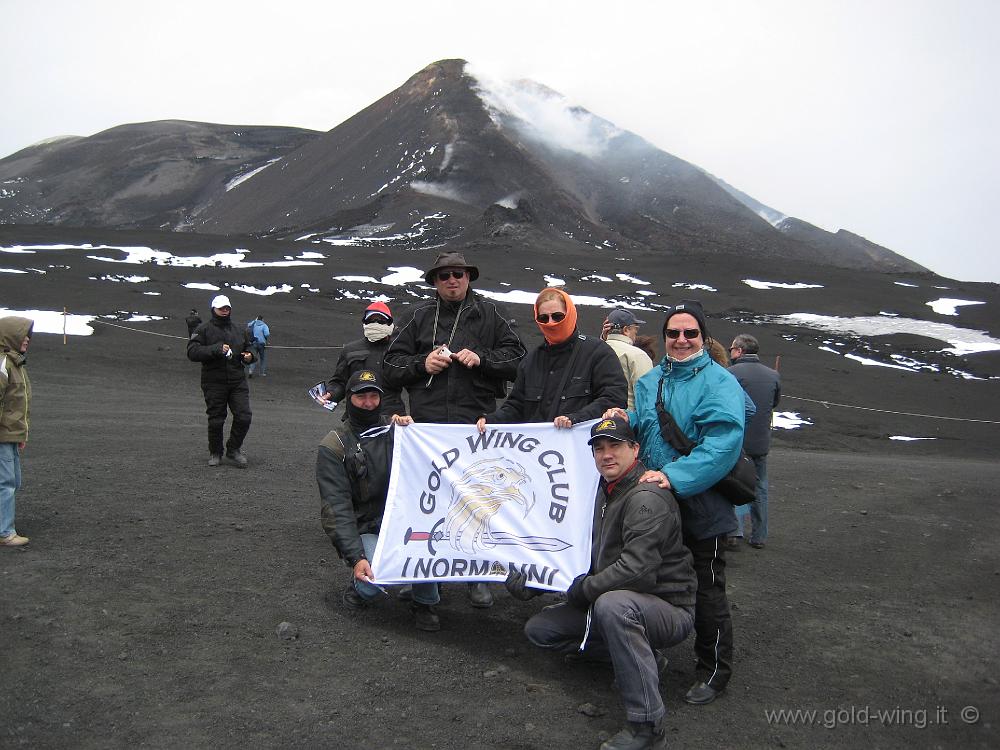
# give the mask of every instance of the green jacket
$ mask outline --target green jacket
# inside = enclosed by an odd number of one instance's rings
[[[0,400],[0,442],[9,443],[26,443],[28,435],[31,390],[26,365],[26,356],[20,350],[24,338],[30,335],[33,325],[33,320],[16,316],[0,317]]]
[[[365,555],[361,538],[362,534],[378,534],[385,509],[392,456],[393,435],[391,426],[384,425],[372,427],[356,435],[348,421],[327,435],[320,444],[317,457],[316,474],[321,500],[321,522],[333,545],[348,566],[352,567]]]

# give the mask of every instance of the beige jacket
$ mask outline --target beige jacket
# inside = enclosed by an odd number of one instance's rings
[[[21,344],[33,327],[33,321],[27,318],[14,316],[0,318],[0,443],[26,443],[28,434],[30,398],[31,392],[25,360],[25,355],[20,352]]]
[[[634,396],[634,388],[636,381],[653,368],[653,363],[646,353],[634,345],[629,337],[621,334],[608,334],[607,342],[617,355],[628,384],[628,408],[633,410],[635,405]]]

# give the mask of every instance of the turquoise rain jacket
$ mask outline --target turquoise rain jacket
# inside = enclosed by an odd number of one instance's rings
[[[706,351],[680,364],[666,358],[637,381],[635,388],[635,409],[628,412],[629,420],[640,442],[640,456],[646,467],[659,469],[665,473],[679,502],[685,534],[701,540],[736,530],[732,504],[717,492],[709,489],[730,471],[738,459],[743,440],[745,417],[745,393],[734,376],[721,366],[713,362]],[[680,428],[697,445],[688,456],[682,456],[661,437],[655,404],[659,382],[664,375],[663,394],[664,406],[673,416]]]

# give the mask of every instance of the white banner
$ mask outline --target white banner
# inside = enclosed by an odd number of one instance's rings
[[[489,425],[482,436],[473,425],[417,424],[396,428],[392,467],[386,508],[372,565],[376,582],[386,584],[426,581],[504,581],[511,565],[523,570],[531,587],[564,592],[576,576],[589,570],[594,501],[599,477],[588,442],[592,420],[569,429],[557,429],[550,424]]]

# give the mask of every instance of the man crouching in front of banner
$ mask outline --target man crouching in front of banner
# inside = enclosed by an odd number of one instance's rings
[[[329,433],[319,445],[316,472],[320,495],[322,525],[338,553],[352,571],[352,578],[341,596],[344,605],[351,610],[361,610],[386,593],[375,580],[369,561],[374,552],[385,509],[392,457],[393,428],[413,424],[413,418],[406,416],[381,417],[380,406],[383,393],[378,374],[370,370],[358,370],[347,381],[347,421]],[[440,631],[440,621],[433,607],[439,602],[438,584],[433,582],[412,585],[412,607],[416,628],[426,631]]]
[[[683,641],[693,628],[697,581],[690,551],[683,545],[678,505],[670,493],[653,484],[637,482],[647,469],[638,459],[639,446],[627,420],[612,417],[595,423],[589,441],[601,479],[595,504],[590,571],[575,578],[567,593],[567,602],[548,607],[531,618],[524,627],[527,638],[538,647],[612,663],[627,719],[625,728],[600,746],[601,750],[641,750],[665,747],[663,720],[666,710],[659,692],[660,677],[666,669],[666,657],[657,652]],[[524,574],[513,568],[506,583],[512,595],[523,600],[541,592],[525,587]]]

